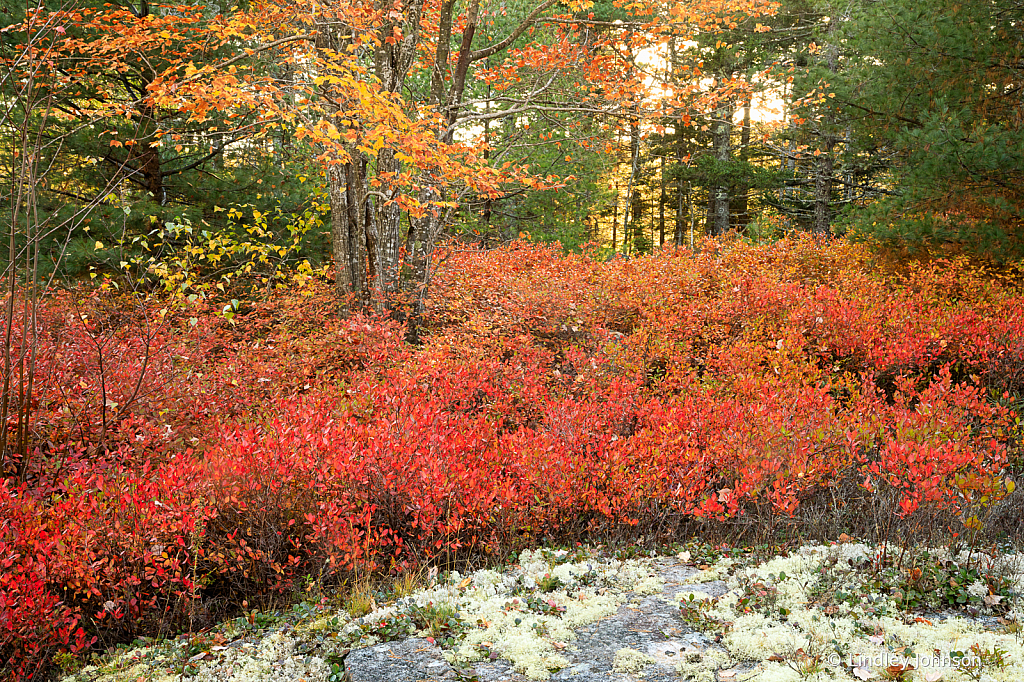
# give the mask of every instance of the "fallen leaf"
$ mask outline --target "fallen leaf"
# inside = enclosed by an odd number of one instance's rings
[[[853,670],[853,675],[862,680],[868,680],[877,676],[874,673],[868,669],[859,667],[855,667]]]
[[[894,678],[898,678],[907,673],[915,669],[913,665],[902,665],[894,664],[886,667],[886,672]]]
[[[996,605],[1000,603],[1004,598],[1003,596],[990,594],[983,597],[983,601],[987,607],[991,607]]]

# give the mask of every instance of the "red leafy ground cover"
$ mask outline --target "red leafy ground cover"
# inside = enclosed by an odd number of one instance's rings
[[[528,544],[614,537],[668,540],[689,525],[786,525],[825,498],[834,513],[832,529],[876,534],[863,510],[910,528],[944,522],[950,532],[977,531],[988,522],[992,505],[1012,493],[1021,462],[1016,408],[1024,392],[1024,296],[1015,280],[956,260],[909,266],[895,276],[858,246],[795,241],[755,247],[737,241],[607,263],[524,242],[488,252],[451,247],[438,264],[422,346],[409,346],[401,324],[367,315],[339,316],[328,284],[313,284],[244,305],[231,324],[201,299],[183,311],[153,300],[82,289],[54,293],[41,306],[32,456],[0,485],[0,655],[6,676],[25,679],[42,674],[53,654],[198,627],[242,604],[271,605],[307,578],[338,580],[356,570],[395,571],[432,562],[501,555]]]

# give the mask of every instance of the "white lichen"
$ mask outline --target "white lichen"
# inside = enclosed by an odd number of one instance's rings
[[[652,595],[660,593],[664,590],[665,585],[665,581],[658,576],[651,576],[637,583],[633,591],[638,595]]]
[[[702,651],[692,651],[686,652],[676,667],[676,671],[682,680],[693,682],[718,682],[718,671],[729,668],[733,665],[733,659],[725,652],[714,648],[710,648]]]
[[[642,652],[627,648],[622,648],[617,651],[613,660],[613,670],[620,673],[633,674],[639,675],[645,668],[657,662],[654,658]]]

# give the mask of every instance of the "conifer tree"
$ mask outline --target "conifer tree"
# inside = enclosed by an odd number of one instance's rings
[[[859,3],[839,33],[850,54],[850,70],[843,76],[847,90],[840,98],[849,114],[860,116],[862,134],[871,138],[876,147],[891,147],[895,158],[894,175],[888,195],[855,217],[854,231],[910,248],[944,244],[999,260],[1024,255],[1024,96],[1024,37],[1021,32],[1024,8],[1011,0],[967,0],[960,2],[895,0],[887,3]]]

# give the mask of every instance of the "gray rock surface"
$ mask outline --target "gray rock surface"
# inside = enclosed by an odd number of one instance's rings
[[[654,567],[666,585],[661,593],[647,596],[631,595],[615,614],[576,631],[577,639],[560,652],[570,661],[569,665],[551,675],[552,681],[593,682],[627,682],[631,681],[664,682],[680,680],[675,665],[687,653],[718,646],[702,634],[691,630],[682,619],[674,601],[676,594],[683,590],[703,592],[716,597],[729,591],[722,581],[697,584],[684,583],[699,570],[678,563],[672,557],[655,560]],[[353,682],[431,682],[441,680],[478,680],[482,682],[526,682],[529,678],[514,671],[511,663],[502,659],[476,662],[472,669],[455,670],[443,658],[440,649],[424,639],[408,639],[352,651],[344,662]],[[625,647],[651,656],[656,661],[639,672],[615,672],[614,667],[615,654]]]
[[[419,638],[411,638],[351,651],[345,659],[345,666],[352,682],[417,682],[426,681],[435,682],[460,679],[446,660],[442,657],[440,649],[425,639]]]

